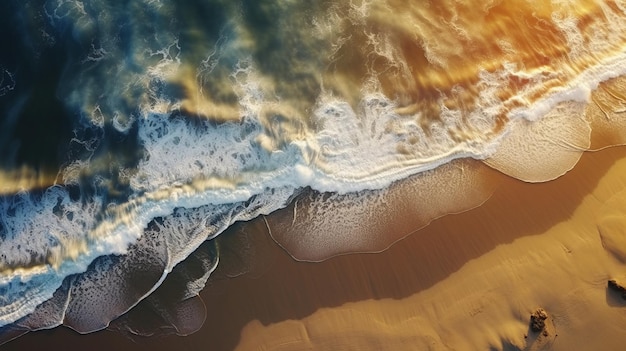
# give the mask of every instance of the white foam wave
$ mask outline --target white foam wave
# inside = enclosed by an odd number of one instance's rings
[[[2,239],[0,243],[0,256],[4,271],[0,276],[0,290],[2,291],[0,324],[4,325],[20,318],[33,311],[37,305],[50,298],[61,282],[67,275],[85,270],[87,266],[95,257],[86,255],[82,252],[86,247],[84,234],[97,223],[95,217],[100,208],[100,203],[96,200],[85,205],[71,200],[67,191],[61,187],[55,186],[46,190],[42,196],[36,197],[26,193],[21,193],[12,198],[3,198],[0,204],[0,218]]]
[[[591,92],[595,90],[601,82],[626,74],[626,68],[623,63],[626,59],[626,52],[617,55],[605,58],[597,64],[586,69],[572,79],[565,85],[554,88],[549,94],[530,105],[514,109],[508,114],[512,118],[524,118],[531,121],[535,121],[543,117],[560,103],[569,101],[587,103],[590,101]],[[507,74],[519,75],[520,73],[510,70]]]

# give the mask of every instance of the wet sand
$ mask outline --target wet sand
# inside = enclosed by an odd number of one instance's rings
[[[618,147],[585,154],[573,170],[555,181],[537,184],[524,183],[493,171],[491,175],[499,179],[500,185],[492,197],[480,207],[460,214],[446,216],[400,241],[383,253],[340,256],[321,263],[296,262],[269,239],[263,220],[256,220],[246,226],[235,226],[222,241],[223,258],[208,287],[202,293],[209,314],[202,330],[188,337],[127,338],[108,331],[80,337],[65,329],[32,333],[2,347],[8,351],[72,345],[97,350],[113,349],[154,350],[258,350],[331,350],[351,348],[378,350],[422,350],[543,349],[563,350],[580,349],[619,349],[626,340],[626,304],[605,286],[608,279],[626,280],[626,267],[610,249],[613,242],[602,242],[597,227],[604,217],[618,216],[620,210],[609,206],[626,186],[626,148]],[[234,233],[243,231],[254,235],[255,253],[243,258],[229,252],[228,246],[239,245]],[[548,336],[536,335],[529,330],[530,314],[540,306],[549,314]],[[253,271],[232,279],[243,266]],[[620,233],[608,233],[608,237],[619,243]]]

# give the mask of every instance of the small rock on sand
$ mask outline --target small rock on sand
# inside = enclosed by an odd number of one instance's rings
[[[545,321],[548,317],[548,316],[547,312],[543,309],[542,308],[538,308],[535,312],[531,314],[530,325],[531,330],[534,332],[539,332],[545,329]]]

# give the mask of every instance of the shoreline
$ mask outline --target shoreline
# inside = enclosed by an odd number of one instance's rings
[[[388,305],[375,299],[397,301],[406,299],[441,284],[473,261],[492,261],[483,268],[499,265],[499,260],[493,260],[492,251],[497,251],[501,247],[510,247],[513,254],[498,257],[502,259],[528,261],[528,257],[518,248],[524,241],[524,249],[531,250],[533,241],[574,217],[593,228],[595,219],[593,215],[580,215],[580,208],[586,202],[601,195],[608,199],[612,193],[598,188],[604,178],[616,178],[614,187],[624,188],[626,179],[619,180],[619,170],[613,170],[611,174],[603,175],[619,160],[623,171],[626,166],[626,150],[623,146],[592,153],[585,153],[577,166],[566,175],[552,182],[533,184],[525,183],[506,177],[495,194],[480,207],[459,214],[446,216],[402,240],[383,253],[357,256],[351,259],[339,257],[320,264],[327,266],[326,271],[331,272],[337,267],[347,267],[350,263],[338,263],[342,260],[365,263],[374,261],[387,262],[388,266],[371,265],[363,271],[359,271],[357,263],[346,269],[349,273],[370,276],[375,275],[374,279],[384,279],[385,275],[399,276],[398,270],[403,271],[403,275],[390,284],[400,289],[405,288],[404,294],[392,291],[388,284],[379,284],[387,293],[356,301],[348,298],[334,306],[326,306],[325,312],[313,313],[319,315],[336,313],[335,317],[340,318],[341,314],[337,310],[347,313],[358,307],[345,307],[345,305],[367,306],[362,309],[386,310]],[[279,323],[275,320],[262,320],[249,323],[244,333],[248,338],[267,335],[266,340],[280,343],[281,324],[287,331],[308,321],[307,328],[316,323],[331,323],[332,318],[322,321],[309,315],[303,322],[287,322]],[[556,245],[557,251],[550,254],[567,253],[569,246],[580,245],[575,238],[560,238],[556,241],[553,237],[549,239],[550,248]],[[532,309],[538,306],[527,304],[526,313],[516,312],[516,324],[518,329],[527,325],[527,319]],[[443,294],[450,289],[481,290],[473,284],[466,282],[457,287],[451,286],[436,293]],[[511,273],[532,281],[534,274],[525,274],[526,266]],[[595,241],[598,259],[609,260],[600,245]],[[375,338],[376,331],[369,329],[361,337]],[[464,296],[456,296],[442,305],[462,300]],[[597,233],[586,233],[588,242],[597,237]],[[547,264],[546,270],[553,264],[558,270],[563,262]],[[244,342],[240,349],[247,349],[251,345]],[[602,291],[606,281],[600,280],[599,286]],[[602,207],[602,201],[596,201],[595,206]],[[613,266],[610,273],[615,274],[617,268]],[[542,266],[539,260],[534,266]],[[610,272],[598,272],[608,276]],[[350,322],[360,323],[358,318]],[[520,343],[522,332],[516,341]],[[295,289],[300,284],[292,283]],[[526,289],[538,288],[532,285]],[[333,331],[326,330],[331,336]],[[502,323],[513,323],[509,320]],[[503,308],[511,308],[503,304]],[[537,244],[543,245],[541,240]]]
[[[513,276],[534,281],[544,268],[559,273],[552,280],[562,282],[563,278],[578,274],[566,267],[573,264],[570,256],[590,245],[594,251],[584,256],[586,262],[590,257],[603,262],[595,274],[600,277],[590,288],[576,276],[577,284],[560,287],[564,291],[583,289],[593,295],[604,294],[605,279],[618,275],[621,265],[609,256],[597,241],[595,232],[568,237],[561,228],[576,219],[578,225],[592,226],[604,202],[620,189],[626,188],[626,179],[620,176],[620,170],[626,171],[626,147],[616,147],[594,152],[586,152],[574,169],[555,181],[533,184],[525,183],[503,175],[498,189],[482,206],[457,214],[443,216],[380,253],[343,255],[318,263],[296,262],[269,238],[262,219],[234,226],[228,231],[234,246],[242,243],[231,233],[244,230],[253,241],[254,254],[239,258],[232,253],[223,256],[219,266],[201,295],[206,305],[208,318],[201,330],[187,337],[167,337],[137,338],[134,342],[110,331],[75,337],[73,332],[61,329],[32,333],[3,346],[3,350],[20,349],[44,343],[70,342],[103,349],[114,347],[153,350],[166,349],[182,344],[192,349],[210,345],[217,350],[255,349],[261,339],[275,346],[281,342],[303,342],[293,335],[301,335],[302,325],[319,331],[318,338],[310,341],[319,343],[338,342],[333,327],[349,340],[366,337],[377,342],[417,342],[420,336],[401,328],[412,319],[400,316],[403,310],[426,315],[428,308],[445,309],[446,305],[461,304],[460,311],[447,311],[450,325],[472,321],[471,310],[483,316],[483,323],[506,326],[500,334],[467,332],[466,337],[478,343],[503,341],[521,344],[530,312],[541,304],[551,315],[554,310],[576,308],[560,300],[538,282],[519,287]],[[484,295],[489,284],[514,296],[517,292],[520,302],[514,306],[502,301],[503,295]],[[505,273],[494,271],[493,278],[476,278],[481,268],[502,267],[502,260],[508,260],[512,267]],[[434,320],[418,323],[436,336],[435,328],[448,329],[443,322]],[[575,335],[576,327],[569,332],[557,323],[560,344]],[[477,303],[487,298],[498,302],[487,311]],[[243,263],[251,272],[232,278]],[[530,250],[547,248],[546,254],[529,255]],[[593,301],[576,298],[578,302],[596,305]],[[374,330],[367,320],[378,326]],[[314,345],[300,344],[304,349]],[[530,264],[529,256],[537,262]],[[353,330],[344,329],[356,324]],[[595,315],[601,319],[603,311]]]

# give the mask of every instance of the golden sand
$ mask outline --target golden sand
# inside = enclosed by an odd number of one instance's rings
[[[625,341],[626,318],[623,313],[626,303],[607,289],[607,279],[626,279],[626,268],[623,263],[623,230],[611,221],[620,220],[624,210],[618,206],[626,195],[626,148],[614,148],[595,153],[586,153],[573,171],[555,181],[542,184],[527,184],[505,178],[492,198],[479,208],[461,214],[444,217],[381,254],[340,257],[312,267],[299,263],[291,263],[295,268],[282,267],[255,283],[274,285],[274,297],[258,297],[258,302],[273,310],[284,304],[313,305],[310,315],[283,315],[283,319],[256,319],[249,321],[243,330],[236,350],[325,350],[349,347],[361,350],[484,350],[494,348],[570,350],[577,349],[595,349],[618,350]],[[529,332],[530,314],[540,306],[548,312],[550,325],[547,337]],[[319,305],[327,294],[334,295],[336,304]],[[345,299],[345,295],[360,295],[359,300]],[[277,315],[281,312],[265,312],[258,316]],[[318,282],[316,270],[325,271]],[[248,288],[254,300],[257,289]],[[389,295],[392,285],[399,290]]]

